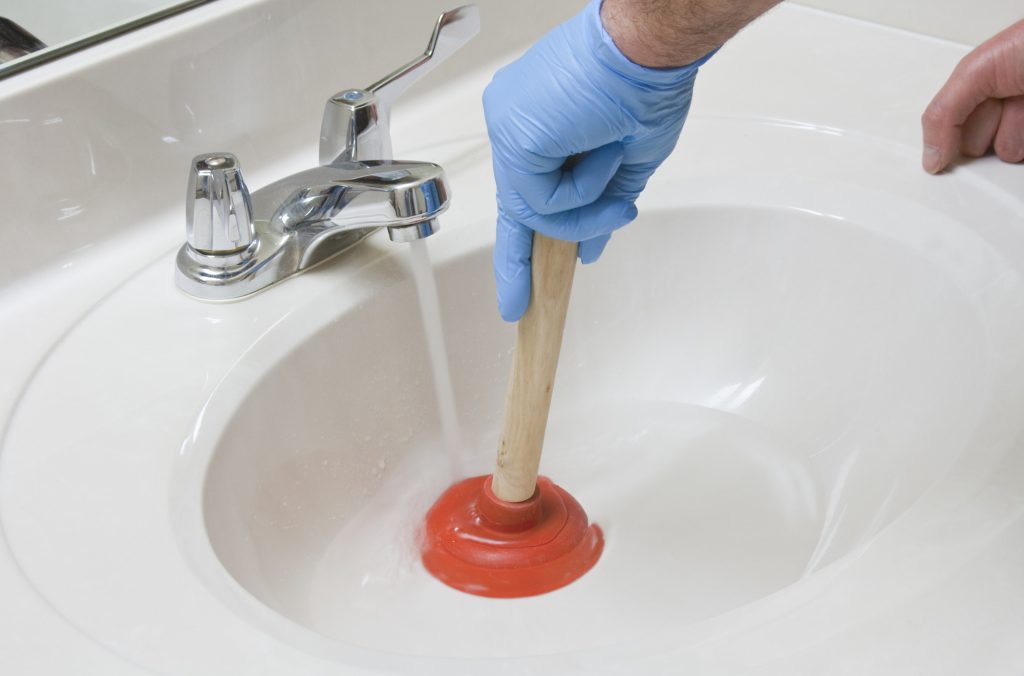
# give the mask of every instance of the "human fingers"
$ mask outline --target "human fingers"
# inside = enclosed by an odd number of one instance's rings
[[[518,192],[529,208],[540,214],[552,214],[577,208],[592,203],[601,196],[609,182],[618,170],[623,158],[623,145],[617,141],[593,150],[584,155],[567,170],[562,167],[566,158],[552,158],[552,170],[541,173],[523,173],[510,168],[502,172],[512,189]]]
[[[1024,94],[1024,20],[1009,27],[975,49],[959,63],[945,84],[935,96],[922,115],[923,144],[922,166],[929,172],[936,173],[942,170],[953,160],[961,146],[962,128],[975,109],[987,99],[1006,99]]]
[[[1024,161],[1024,96],[1017,96],[1005,100],[1002,110],[1002,114],[994,142],[994,148],[997,155],[1002,161],[1014,163]]]
[[[960,151],[963,155],[970,157],[981,157],[991,148],[1000,124],[1000,120],[1003,110],[1003,103],[1001,99],[987,98],[968,115],[961,128]]]
[[[921,118],[924,148],[921,165],[930,173],[937,173],[948,166],[956,156],[961,146],[963,126],[973,111],[989,97],[985,72],[969,65],[965,59],[956,69],[927,107]]]
[[[633,221],[637,215],[637,210],[632,201],[615,198],[602,197],[592,203],[579,208],[554,214],[534,214],[525,216],[522,220],[523,224],[552,238],[580,242],[610,233]]]
[[[533,232],[528,228],[514,221],[499,209],[497,224],[497,233],[493,255],[493,263],[496,285],[499,312],[504,320],[510,322],[517,321],[524,313],[529,303],[531,287],[531,259],[533,239]]]
[[[579,242],[578,253],[580,261],[584,264],[589,264],[597,261],[611,237],[610,233]]]

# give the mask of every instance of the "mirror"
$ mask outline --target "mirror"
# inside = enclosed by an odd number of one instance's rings
[[[0,0],[0,79],[149,24],[212,0],[68,0]]]

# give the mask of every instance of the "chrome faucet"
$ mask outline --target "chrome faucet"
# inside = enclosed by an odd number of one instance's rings
[[[469,4],[440,15],[424,54],[365,89],[348,89],[330,97],[325,107],[321,129],[318,166],[289,176],[249,194],[237,157],[227,152],[201,154],[192,161],[186,198],[186,241],[176,257],[176,283],[184,292],[204,300],[232,300],[251,295],[349,249],[384,226],[393,242],[406,242],[430,236],[439,229],[437,218],[448,206],[451,194],[442,168],[434,163],[392,160],[389,112],[394,101],[403,91],[472,38],[479,30],[478,8]]]

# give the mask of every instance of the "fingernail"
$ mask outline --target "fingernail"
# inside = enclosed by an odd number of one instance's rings
[[[942,168],[939,150],[937,147],[930,145],[925,145],[923,149],[922,162],[923,167],[928,173],[935,174],[939,172]]]

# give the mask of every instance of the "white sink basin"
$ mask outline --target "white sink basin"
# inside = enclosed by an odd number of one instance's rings
[[[895,203],[877,215],[856,206],[880,204],[870,194],[821,182],[810,196],[807,185],[780,178],[773,187],[777,203],[765,204],[752,186],[718,183],[751,204],[672,208],[672,190],[652,194],[643,218],[619,237],[600,266],[583,270],[575,291],[543,470],[571,489],[608,533],[609,548],[594,572],[562,593],[502,604],[453,592],[430,578],[416,560],[416,529],[430,503],[452,479],[437,429],[436,406],[414,289],[409,277],[314,332],[302,345],[286,351],[252,350],[241,358],[223,384],[227,401],[210,400],[193,452],[212,459],[204,490],[204,518],[214,550],[233,577],[254,596],[295,622],[335,639],[386,651],[457,657],[541,655],[623,642],[667,626],[686,626],[766,598],[826,566],[860,553],[961,459],[980,426],[1005,425],[988,399],[993,389],[1017,388],[1012,334],[999,332],[999,317],[1022,299],[1020,281],[984,243],[968,239],[925,207]],[[489,251],[476,249],[438,269],[457,396],[473,473],[487,473],[493,460],[508,363],[509,331],[494,320],[493,295],[476,282],[489,274]],[[954,254],[987,261],[971,281],[944,258]],[[710,182],[697,192],[707,199],[717,184]],[[987,292],[995,295],[988,309],[977,301]],[[380,336],[390,337],[394,347],[378,349]],[[294,334],[288,319],[273,330]],[[746,134],[769,133],[744,122]],[[1013,278],[993,293],[986,286]]]
[[[221,305],[197,303],[172,288],[172,254],[123,284],[71,329],[41,365],[13,415],[0,457],[0,515],[10,548],[31,585],[67,620],[125,660],[163,672],[191,674],[507,673],[822,673],[837,661],[861,674],[911,665],[928,673],[989,673],[1020,660],[1023,551],[1024,461],[1019,449],[1024,401],[1024,228],[1022,200],[991,178],[1016,169],[985,162],[936,178],[919,171],[917,146],[905,137],[811,123],[831,117],[809,103],[806,124],[773,117],[772,103],[740,116],[722,85],[707,94],[721,108],[694,109],[681,146],[645,192],[639,221],[615,236],[601,262],[578,269],[542,470],[571,491],[608,536],[604,557],[586,577],[559,592],[519,601],[484,599],[457,593],[429,577],[415,555],[418,519],[453,476],[442,434],[409,253],[379,235],[340,259],[247,301]],[[463,472],[487,473],[493,458],[514,332],[496,317],[489,261],[493,207],[485,141],[479,129],[415,153],[448,167],[456,197],[440,235],[431,239],[464,449]],[[808,29],[830,28],[823,15],[800,13]],[[748,40],[774,41],[772,23]]]
[[[631,641],[668,627],[686,627],[760,601],[834,564],[854,561],[929,491],[982,443],[1010,443],[1023,425],[1003,407],[1020,398],[1019,317],[1024,288],[1016,273],[991,246],[930,206],[901,198],[882,170],[875,186],[776,174],[769,179],[658,177],[639,222],[619,235],[601,264],[578,272],[543,470],[573,491],[608,534],[609,548],[595,571],[563,592],[504,604],[459,594],[432,580],[416,560],[416,527],[431,502],[452,479],[436,423],[437,410],[413,281],[408,276],[322,327],[297,347],[244,354],[223,384],[226,400],[211,399],[193,452],[211,459],[204,490],[204,519],[214,551],[238,583],[277,612],[329,638],[381,650],[419,655],[471,657],[543,655]],[[493,462],[511,344],[510,331],[495,320],[493,295],[478,282],[489,275],[489,250],[476,248],[437,268],[456,392],[473,474],[488,472]],[[811,129],[789,129],[752,120],[694,120],[694,135],[720,140],[733,135],[808,151],[804,159],[845,156],[847,173],[885,164],[900,168],[903,183],[918,183],[913,154]],[[298,334],[288,318],[274,332]],[[394,347],[376,347],[384,335]]]

